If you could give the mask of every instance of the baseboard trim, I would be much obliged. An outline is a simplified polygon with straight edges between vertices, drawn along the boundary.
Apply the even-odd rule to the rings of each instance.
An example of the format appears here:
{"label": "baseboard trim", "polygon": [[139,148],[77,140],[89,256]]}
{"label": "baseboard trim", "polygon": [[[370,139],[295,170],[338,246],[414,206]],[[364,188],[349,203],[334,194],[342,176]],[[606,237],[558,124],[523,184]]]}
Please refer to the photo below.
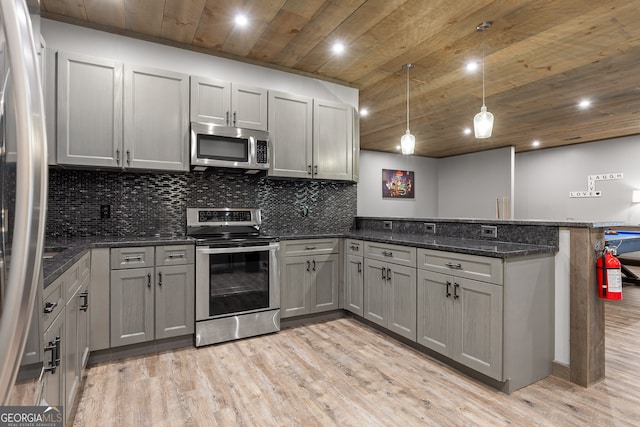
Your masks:
{"label": "baseboard trim", "polygon": [[570,382],[570,366],[559,362],[553,361],[552,364],[552,370],[551,375],[566,381]]}
{"label": "baseboard trim", "polygon": [[89,366],[106,362],[121,360],[130,357],[135,357],[172,350],[185,347],[194,347],[194,335],[185,335],[178,337],[165,339],[113,348],[91,352],[88,363]]}

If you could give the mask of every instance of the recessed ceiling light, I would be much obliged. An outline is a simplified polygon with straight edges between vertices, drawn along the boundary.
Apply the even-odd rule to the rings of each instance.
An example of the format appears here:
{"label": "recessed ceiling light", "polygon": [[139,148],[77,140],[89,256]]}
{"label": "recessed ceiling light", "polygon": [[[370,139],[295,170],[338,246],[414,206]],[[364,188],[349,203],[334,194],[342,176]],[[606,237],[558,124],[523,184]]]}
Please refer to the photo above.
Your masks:
{"label": "recessed ceiling light", "polygon": [[583,99],[578,103],[578,107],[581,109],[586,109],[590,107],[591,105],[591,101],[587,99]]}
{"label": "recessed ceiling light", "polygon": [[535,140],[532,142],[532,146],[534,147],[538,147],[540,146],[540,142],[539,140]]}
{"label": "recessed ceiling light", "polygon": [[478,62],[476,61],[471,61],[467,63],[466,67],[466,71],[469,72],[474,72],[478,70],[479,66]]}
{"label": "recessed ceiling light", "polygon": [[235,23],[239,26],[243,27],[247,25],[248,24],[248,20],[245,14],[237,14],[235,17]]}
{"label": "recessed ceiling light", "polygon": [[463,131],[464,134],[466,135],[470,135],[472,131],[471,130],[470,128],[465,128]]}
{"label": "recessed ceiling light", "polygon": [[364,117],[368,115],[369,113],[367,108],[362,108],[359,113],[361,117]]}
{"label": "recessed ceiling light", "polygon": [[344,52],[345,48],[344,44],[341,42],[335,42],[332,47],[333,52],[337,54],[340,54]]}

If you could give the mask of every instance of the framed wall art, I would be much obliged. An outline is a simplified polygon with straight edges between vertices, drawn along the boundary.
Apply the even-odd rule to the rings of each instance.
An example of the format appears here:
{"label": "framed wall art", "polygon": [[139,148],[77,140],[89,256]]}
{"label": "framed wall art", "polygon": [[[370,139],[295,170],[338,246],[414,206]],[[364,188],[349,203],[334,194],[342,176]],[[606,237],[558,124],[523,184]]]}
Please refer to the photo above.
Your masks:
{"label": "framed wall art", "polygon": [[415,186],[414,172],[410,171],[396,170],[382,169],[382,198],[407,198],[414,199]]}

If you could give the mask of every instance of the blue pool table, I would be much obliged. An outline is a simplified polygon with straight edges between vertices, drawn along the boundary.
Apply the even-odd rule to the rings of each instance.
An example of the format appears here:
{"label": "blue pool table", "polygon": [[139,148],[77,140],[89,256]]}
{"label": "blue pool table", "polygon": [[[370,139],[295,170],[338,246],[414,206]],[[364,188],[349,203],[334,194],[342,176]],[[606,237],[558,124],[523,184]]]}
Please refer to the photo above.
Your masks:
{"label": "blue pool table", "polygon": [[[608,230],[605,234],[605,243],[609,246],[616,249],[616,254],[619,255],[632,252],[640,251],[640,231],[614,230]],[[640,285],[640,278],[634,273],[622,264],[621,270],[624,275],[623,282],[636,285]]]}

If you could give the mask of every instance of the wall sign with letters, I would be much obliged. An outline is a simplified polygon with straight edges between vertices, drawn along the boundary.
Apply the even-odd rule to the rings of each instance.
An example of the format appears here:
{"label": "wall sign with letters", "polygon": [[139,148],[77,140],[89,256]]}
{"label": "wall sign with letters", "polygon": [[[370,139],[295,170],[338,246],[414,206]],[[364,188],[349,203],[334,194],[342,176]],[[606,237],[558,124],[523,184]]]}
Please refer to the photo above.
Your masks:
{"label": "wall sign with letters", "polygon": [[588,185],[587,190],[579,191],[575,191],[569,192],[569,198],[598,198],[602,196],[602,192],[595,189],[596,181],[615,180],[623,179],[623,173],[619,172],[620,173],[608,173],[596,175],[588,175]]}

